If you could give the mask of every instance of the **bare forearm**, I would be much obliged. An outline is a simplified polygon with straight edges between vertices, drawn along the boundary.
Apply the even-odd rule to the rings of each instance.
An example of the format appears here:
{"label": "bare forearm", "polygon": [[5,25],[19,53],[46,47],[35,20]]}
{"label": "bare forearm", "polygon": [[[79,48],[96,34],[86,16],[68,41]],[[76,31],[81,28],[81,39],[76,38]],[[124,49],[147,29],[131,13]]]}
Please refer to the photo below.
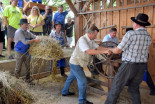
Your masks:
{"label": "bare forearm", "polygon": [[100,50],[88,49],[86,52],[90,55],[102,54],[107,53],[106,50]]}
{"label": "bare forearm", "polygon": [[109,48],[110,50],[111,51],[115,54],[119,54],[123,51],[122,50],[116,47],[114,48]]}
{"label": "bare forearm", "polygon": [[4,17],[4,21],[7,27],[9,26],[9,24],[7,20],[7,17]]}
{"label": "bare forearm", "polygon": [[55,21],[52,21],[52,25],[54,28]]}

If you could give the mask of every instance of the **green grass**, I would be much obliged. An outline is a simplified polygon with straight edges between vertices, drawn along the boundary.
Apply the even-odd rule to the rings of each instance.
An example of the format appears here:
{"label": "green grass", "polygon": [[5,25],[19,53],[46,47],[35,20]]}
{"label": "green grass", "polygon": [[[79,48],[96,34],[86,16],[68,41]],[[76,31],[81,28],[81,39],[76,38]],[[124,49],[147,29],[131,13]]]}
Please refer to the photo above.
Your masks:
{"label": "green grass", "polygon": [[[4,60],[8,60],[8,57],[7,50],[3,51],[2,53],[5,57],[4,58],[0,57],[0,61]],[[12,54],[14,58],[15,56],[15,51],[13,50],[11,50],[11,54]]]}

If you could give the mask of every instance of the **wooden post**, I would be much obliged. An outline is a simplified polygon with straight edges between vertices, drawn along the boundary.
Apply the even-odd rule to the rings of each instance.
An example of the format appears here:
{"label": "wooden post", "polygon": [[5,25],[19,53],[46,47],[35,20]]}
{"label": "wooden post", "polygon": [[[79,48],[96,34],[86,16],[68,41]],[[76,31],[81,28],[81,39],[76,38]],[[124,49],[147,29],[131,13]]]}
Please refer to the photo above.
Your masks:
{"label": "wooden post", "polygon": [[127,0],[124,0],[123,8],[124,7],[128,6],[127,5]]}
{"label": "wooden post", "polygon": [[70,8],[73,12],[76,17],[77,15],[77,11],[72,2],[70,1],[72,0],[66,0],[66,1]]}
{"label": "wooden post", "polygon": [[[77,43],[77,42],[79,38],[79,37],[83,35],[82,33],[83,29],[83,19],[82,15],[80,15],[76,17],[75,20],[75,43]],[[77,3],[76,8],[77,11],[80,11],[81,3]],[[77,1],[79,0],[75,0]]]}

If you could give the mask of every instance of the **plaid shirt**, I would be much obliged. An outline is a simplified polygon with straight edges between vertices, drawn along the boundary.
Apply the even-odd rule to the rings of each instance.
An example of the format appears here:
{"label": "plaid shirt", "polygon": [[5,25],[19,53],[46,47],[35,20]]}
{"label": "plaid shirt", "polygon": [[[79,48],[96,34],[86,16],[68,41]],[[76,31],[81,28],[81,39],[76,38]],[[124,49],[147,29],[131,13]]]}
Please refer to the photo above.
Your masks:
{"label": "plaid shirt", "polygon": [[127,32],[124,36],[121,42],[117,47],[123,51],[122,56],[122,61],[126,61],[138,63],[146,63],[148,59],[149,47],[151,43],[152,42],[151,37],[148,32],[147,32],[145,28],[139,28],[134,31],[131,31],[133,30]]}

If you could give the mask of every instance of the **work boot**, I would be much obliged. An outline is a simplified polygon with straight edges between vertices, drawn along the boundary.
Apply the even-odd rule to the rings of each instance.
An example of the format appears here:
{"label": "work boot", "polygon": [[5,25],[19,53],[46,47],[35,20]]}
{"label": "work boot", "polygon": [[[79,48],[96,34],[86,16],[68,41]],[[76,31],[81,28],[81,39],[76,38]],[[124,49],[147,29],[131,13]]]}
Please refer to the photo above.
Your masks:
{"label": "work boot", "polygon": [[155,96],[155,90],[151,90],[150,93],[151,96]]}
{"label": "work boot", "polygon": [[84,103],[78,103],[81,104],[94,104],[91,102],[87,101]]}
{"label": "work boot", "polygon": [[34,85],[36,84],[31,81],[33,80],[27,79],[24,81],[30,85]]}
{"label": "work boot", "polygon": [[75,95],[75,93],[74,92],[70,92],[67,94],[62,94],[62,96],[64,96]]}

